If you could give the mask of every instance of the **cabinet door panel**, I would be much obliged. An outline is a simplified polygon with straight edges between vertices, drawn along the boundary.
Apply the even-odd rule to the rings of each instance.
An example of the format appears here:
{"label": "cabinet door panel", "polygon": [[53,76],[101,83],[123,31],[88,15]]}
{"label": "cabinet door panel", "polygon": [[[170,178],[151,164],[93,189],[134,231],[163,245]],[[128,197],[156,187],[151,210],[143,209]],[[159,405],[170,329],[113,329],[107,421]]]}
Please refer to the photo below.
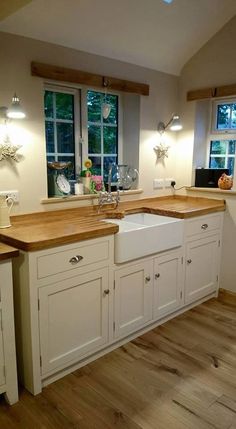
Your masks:
{"label": "cabinet door panel", "polygon": [[[5,378],[5,373],[4,368],[5,364],[3,344],[3,339],[2,330],[0,330],[0,386],[4,385],[6,381]],[[0,309],[0,324],[2,324],[2,313]]]}
{"label": "cabinet door panel", "polygon": [[73,360],[81,357],[108,342],[108,294],[104,294],[104,290],[108,288],[108,272],[105,268],[97,271],[86,274],[45,287],[41,288],[39,292],[40,306],[40,337],[42,360],[42,372],[45,373],[62,366]]}
{"label": "cabinet door panel", "polygon": [[155,259],[154,264],[154,318],[167,314],[173,311],[181,305],[182,301],[183,277],[183,273],[182,254],[180,251],[176,251],[176,252],[161,256]]}
{"label": "cabinet door panel", "polygon": [[207,238],[194,241],[187,244],[186,261],[186,283],[185,287],[186,289],[185,300],[187,304],[208,295],[210,293],[215,291],[217,287],[217,274],[218,244],[219,236],[212,236]]}
{"label": "cabinet door panel", "polygon": [[148,261],[120,269],[115,272],[115,336],[118,337],[124,336],[134,331],[139,328],[152,318],[152,287],[153,283],[152,278],[152,263]]}

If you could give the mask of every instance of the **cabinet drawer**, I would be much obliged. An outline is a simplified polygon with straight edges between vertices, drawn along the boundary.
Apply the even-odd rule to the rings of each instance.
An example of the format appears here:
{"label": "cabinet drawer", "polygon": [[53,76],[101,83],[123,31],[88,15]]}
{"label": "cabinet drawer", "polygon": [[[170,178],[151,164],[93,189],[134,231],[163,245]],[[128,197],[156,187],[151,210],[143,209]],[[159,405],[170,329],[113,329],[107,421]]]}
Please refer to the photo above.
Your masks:
{"label": "cabinet drawer", "polygon": [[109,256],[109,241],[107,240],[96,242],[89,242],[80,246],[79,245],[71,249],[65,250],[58,249],[56,252],[55,249],[52,253],[40,256],[37,259],[37,278],[40,279],[49,276],[67,271],[74,270],[92,264],[103,261],[108,260]]}
{"label": "cabinet drawer", "polygon": [[216,214],[216,215],[200,217],[189,220],[186,223],[186,236],[188,237],[201,234],[205,234],[206,232],[210,232],[218,230],[221,228],[221,223],[222,215],[220,214]]}

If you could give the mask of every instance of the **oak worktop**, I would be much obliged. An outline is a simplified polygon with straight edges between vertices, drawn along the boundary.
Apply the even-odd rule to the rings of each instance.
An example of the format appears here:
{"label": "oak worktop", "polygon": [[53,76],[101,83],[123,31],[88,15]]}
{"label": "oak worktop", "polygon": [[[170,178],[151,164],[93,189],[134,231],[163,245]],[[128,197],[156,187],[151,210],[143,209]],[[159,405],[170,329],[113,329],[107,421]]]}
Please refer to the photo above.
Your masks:
{"label": "oak worktop", "polygon": [[0,230],[0,241],[26,251],[31,251],[75,242],[117,233],[120,228],[116,225],[108,222],[99,222],[107,217],[123,217],[125,213],[143,212],[175,217],[184,219],[187,218],[225,210],[225,200],[195,197],[181,196],[167,196],[163,197],[155,197],[120,203],[118,209],[113,209],[111,205],[104,206],[98,215],[98,206],[86,207],[77,208],[11,216],[12,227]]}
{"label": "oak worktop", "polygon": [[12,247],[3,243],[0,243],[0,261],[1,261],[15,257],[19,255],[19,250]]}

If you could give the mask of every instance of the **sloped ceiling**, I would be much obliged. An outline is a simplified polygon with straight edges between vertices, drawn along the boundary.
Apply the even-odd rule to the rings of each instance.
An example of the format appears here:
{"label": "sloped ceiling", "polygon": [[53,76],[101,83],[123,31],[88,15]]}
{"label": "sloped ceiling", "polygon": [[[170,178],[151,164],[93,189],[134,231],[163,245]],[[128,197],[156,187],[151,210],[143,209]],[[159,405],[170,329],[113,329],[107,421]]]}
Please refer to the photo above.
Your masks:
{"label": "sloped ceiling", "polygon": [[161,0],[34,0],[0,21],[0,30],[37,39],[120,60],[165,72],[178,75],[186,62],[217,32],[236,14],[236,0],[174,0],[170,5]]}

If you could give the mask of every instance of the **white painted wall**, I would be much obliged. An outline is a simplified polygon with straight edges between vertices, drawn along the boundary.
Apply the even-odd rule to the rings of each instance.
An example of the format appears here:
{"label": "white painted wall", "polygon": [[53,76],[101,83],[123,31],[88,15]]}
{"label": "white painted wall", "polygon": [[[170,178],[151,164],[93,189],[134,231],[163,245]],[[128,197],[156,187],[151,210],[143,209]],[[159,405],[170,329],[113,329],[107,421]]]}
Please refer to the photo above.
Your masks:
{"label": "white painted wall", "polygon": [[[186,102],[186,94],[188,90],[197,89],[212,86],[234,84],[236,79],[235,73],[236,63],[236,16],[202,48],[184,67],[181,73],[180,80],[180,109],[183,120],[184,130],[179,134],[176,154],[176,169],[177,185],[189,185],[194,184],[193,173],[193,169],[204,159],[204,145],[206,149],[206,132],[207,124],[204,124],[204,120],[205,114],[209,108],[209,102]],[[221,287],[236,292],[236,266],[235,262],[236,246],[236,196],[229,196],[224,194],[222,198],[226,199],[227,209],[224,226],[222,258],[221,265]],[[214,198],[219,198],[219,194],[206,193],[202,194],[193,192],[192,196],[198,196]],[[198,132],[194,132],[195,129],[196,119],[201,121],[201,127],[198,127]]]}
{"label": "white painted wall", "polygon": [[[41,199],[47,197],[46,164],[43,107],[43,79],[31,76],[30,65],[32,60],[87,71],[150,84],[150,97],[141,97],[140,108],[140,150],[139,157],[140,181],[139,185],[144,189],[144,196],[158,194],[152,187],[153,179],[159,177],[167,177],[174,175],[175,167],[175,142],[176,136],[173,134],[166,137],[168,142],[171,146],[170,155],[165,164],[157,164],[153,148],[158,141],[157,124],[159,120],[167,121],[171,115],[173,111],[177,111],[178,93],[178,77],[118,61],[26,38],[5,33],[0,33],[0,105],[8,105],[15,90],[21,99],[28,117],[23,121],[10,124],[13,130],[12,137],[13,142],[22,144],[21,152],[25,158],[18,164],[7,161],[0,161],[0,190],[18,189],[20,193],[20,205],[14,207],[15,212],[21,213],[51,209],[62,208],[60,204],[47,206],[39,204]],[[75,203],[66,203],[66,207],[80,205]]]}

